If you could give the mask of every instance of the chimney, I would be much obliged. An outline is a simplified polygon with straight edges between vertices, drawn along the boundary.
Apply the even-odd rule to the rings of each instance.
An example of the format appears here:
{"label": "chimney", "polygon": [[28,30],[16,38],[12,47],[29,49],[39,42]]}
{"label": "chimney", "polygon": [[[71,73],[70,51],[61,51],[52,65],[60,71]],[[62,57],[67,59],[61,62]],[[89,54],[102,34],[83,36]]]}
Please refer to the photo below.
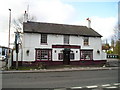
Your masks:
{"label": "chimney", "polygon": [[88,17],[86,20],[88,21],[88,28],[91,28],[91,21]]}
{"label": "chimney", "polygon": [[28,20],[28,14],[25,10],[24,17],[24,22],[27,22]]}

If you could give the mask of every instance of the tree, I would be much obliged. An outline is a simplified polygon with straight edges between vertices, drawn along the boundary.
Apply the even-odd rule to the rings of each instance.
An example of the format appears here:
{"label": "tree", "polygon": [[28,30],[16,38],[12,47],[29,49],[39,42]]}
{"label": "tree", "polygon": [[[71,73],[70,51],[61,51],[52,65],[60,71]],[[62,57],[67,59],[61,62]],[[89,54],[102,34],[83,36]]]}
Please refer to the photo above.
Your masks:
{"label": "tree", "polygon": [[110,49],[110,45],[107,43],[102,45],[102,50],[105,50],[107,54],[108,49],[109,51]]}
{"label": "tree", "polygon": [[31,16],[29,15],[28,14],[25,10],[25,13],[18,18],[17,19],[13,19],[13,27],[17,30],[15,31],[23,32],[23,22],[30,21],[36,21],[36,17],[32,15]]}
{"label": "tree", "polygon": [[115,44],[114,45],[113,53],[115,54],[118,54],[120,58],[120,24],[118,22],[118,26],[117,24],[114,28],[114,34],[112,38],[113,42],[112,40],[111,44]]}
{"label": "tree", "polygon": [[116,43],[113,53],[116,54],[118,54],[120,58],[120,43],[119,39]]}
{"label": "tree", "polygon": [[116,25],[113,30],[114,30],[114,34],[113,34],[112,38],[115,42],[120,39],[119,37],[120,31],[120,29],[119,31],[120,27],[117,25]]}
{"label": "tree", "polygon": [[[23,55],[22,42],[22,34],[21,34],[23,31],[23,22],[31,21],[35,21],[36,20],[35,16],[33,16],[27,15],[29,14],[25,11],[24,15],[22,15],[18,18],[13,20],[13,27],[14,27],[16,32],[15,35],[15,42],[14,43],[15,47],[14,45],[16,52],[16,69],[18,69],[18,55],[20,49],[21,52],[21,62],[23,59]],[[16,42],[17,40],[17,44]],[[18,36],[18,34],[19,34],[19,35]]]}

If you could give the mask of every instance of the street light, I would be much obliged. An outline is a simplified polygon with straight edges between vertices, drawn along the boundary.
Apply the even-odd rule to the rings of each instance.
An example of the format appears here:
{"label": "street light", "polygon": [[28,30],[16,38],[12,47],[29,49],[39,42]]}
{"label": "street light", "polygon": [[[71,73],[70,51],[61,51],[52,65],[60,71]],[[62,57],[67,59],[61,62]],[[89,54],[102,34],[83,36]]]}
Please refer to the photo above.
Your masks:
{"label": "street light", "polygon": [[9,65],[8,67],[9,63],[10,53],[10,34],[11,22],[11,9],[7,9],[9,10],[9,29],[8,42],[8,47],[9,49],[7,51],[7,57],[6,55],[7,59],[6,62],[6,66],[9,70]]}
{"label": "street light", "polygon": [[10,34],[11,22],[11,9],[9,9],[9,30],[8,43],[8,48],[10,48]]}

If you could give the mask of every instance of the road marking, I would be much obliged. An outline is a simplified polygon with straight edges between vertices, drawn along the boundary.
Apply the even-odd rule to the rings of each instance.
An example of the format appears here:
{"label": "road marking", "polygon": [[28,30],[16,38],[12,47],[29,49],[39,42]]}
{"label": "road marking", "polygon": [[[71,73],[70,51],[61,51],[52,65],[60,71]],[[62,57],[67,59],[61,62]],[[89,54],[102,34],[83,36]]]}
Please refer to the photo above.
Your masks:
{"label": "road marking", "polygon": [[115,88],[119,88],[115,86],[110,86],[112,87],[104,87],[106,88],[111,89]]}
{"label": "road marking", "polygon": [[66,90],[66,88],[60,88],[58,89],[53,89],[56,90]]}
{"label": "road marking", "polygon": [[83,87],[71,87],[71,89],[81,89]]}
{"label": "road marking", "polygon": [[101,86],[104,86],[102,87],[110,86],[110,84],[105,84]]}
{"label": "road marking", "polygon": [[120,83],[115,83],[112,85],[120,85]]}
{"label": "road marking", "polygon": [[70,89],[78,89],[87,88],[95,90],[98,90],[99,87],[104,88],[108,89],[106,88],[110,89],[114,89],[119,87],[115,86],[112,85],[120,85],[120,83],[115,83],[113,84],[108,84],[100,85],[96,86],[98,85],[89,86],[77,87],[70,87]]}
{"label": "road marking", "polygon": [[99,87],[95,85],[93,86],[85,86],[88,88],[95,88]]}

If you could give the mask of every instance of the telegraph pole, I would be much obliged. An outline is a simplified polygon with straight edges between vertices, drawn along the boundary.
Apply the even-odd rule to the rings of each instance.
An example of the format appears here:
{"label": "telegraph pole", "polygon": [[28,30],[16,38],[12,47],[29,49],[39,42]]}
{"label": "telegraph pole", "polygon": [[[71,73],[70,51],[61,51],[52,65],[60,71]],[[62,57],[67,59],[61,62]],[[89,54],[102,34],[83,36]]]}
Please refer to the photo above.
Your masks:
{"label": "telegraph pole", "polygon": [[19,40],[20,36],[19,33],[21,33],[17,31],[16,33],[15,31],[15,42],[16,54],[16,70],[18,70],[18,59],[19,47]]}

